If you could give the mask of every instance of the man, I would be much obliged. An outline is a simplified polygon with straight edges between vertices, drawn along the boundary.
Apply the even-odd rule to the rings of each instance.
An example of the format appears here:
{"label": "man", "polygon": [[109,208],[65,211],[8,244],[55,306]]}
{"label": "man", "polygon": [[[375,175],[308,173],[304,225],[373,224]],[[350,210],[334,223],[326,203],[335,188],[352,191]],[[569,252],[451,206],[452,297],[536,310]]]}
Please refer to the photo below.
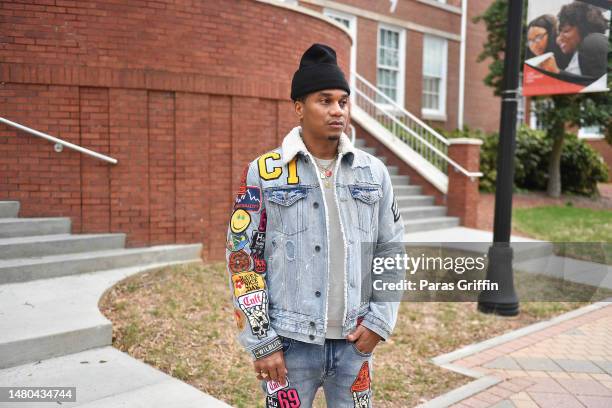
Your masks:
{"label": "man", "polygon": [[[247,166],[236,198],[228,232],[227,258],[235,317],[240,330],[239,341],[254,359],[254,369],[265,393],[267,407],[310,407],[318,387],[323,386],[328,407],[371,407],[370,380],[373,350],[379,341],[389,337],[397,319],[398,302],[374,302],[362,280],[371,277],[372,257],[392,257],[402,253],[403,224],[395,202],[388,171],[380,160],[354,147],[344,131],[349,121],[349,86],[336,61],[335,51],[326,45],[314,44],[304,54],[292,82],[291,96],[300,125],[286,135],[280,147],[260,156]],[[403,271],[391,270],[390,274],[403,275]]]}

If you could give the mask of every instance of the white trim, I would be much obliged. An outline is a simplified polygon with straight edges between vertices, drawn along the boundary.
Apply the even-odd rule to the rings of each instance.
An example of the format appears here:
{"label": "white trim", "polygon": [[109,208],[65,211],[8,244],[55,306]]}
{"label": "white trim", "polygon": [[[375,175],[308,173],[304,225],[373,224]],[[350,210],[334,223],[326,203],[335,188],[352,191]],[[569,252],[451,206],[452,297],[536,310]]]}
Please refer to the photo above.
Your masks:
{"label": "white trim", "polygon": [[462,13],[461,8],[454,6],[446,4],[446,0],[417,0],[418,2],[437,8],[453,13],[457,14],[461,14]]}
{"label": "white trim", "polygon": [[324,15],[333,19],[335,17],[348,20],[349,22],[349,26],[348,30],[351,34],[352,38],[351,52],[350,59],[350,85],[353,89],[355,86],[355,76],[357,61],[357,35],[358,31],[357,26],[358,20],[355,15],[350,14],[333,9],[328,8],[324,8],[323,13]]}
{"label": "white trim", "polygon": [[[423,38],[423,64],[425,59],[424,60],[426,49],[426,38],[434,38],[442,40],[444,45],[443,50],[443,62],[441,80],[439,92],[439,105],[440,109],[434,109],[422,108],[421,111],[423,117],[438,118],[446,120],[446,103],[448,67],[448,41],[443,38],[426,34]],[[423,90],[422,89],[421,96],[422,97]]]}
{"label": "white trim", "polygon": [[605,137],[603,133],[591,133],[585,132],[585,129],[588,129],[592,127],[582,127],[578,129],[577,135],[579,139],[592,140],[597,140],[604,139]]}
{"label": "white trim", "polygon": [[448,118],[446,114],[441,114],[436,111],[425,109],[424,109],[421,114],[422,118],[426,120],[430,120],[444,122],[448,120]]}
{"label": "white trim", "polygon": [[448,176],[441,171],[408,146],[407,144],[400,140],[387,129],[357,106],[352,106],[351,118],[361,126],[373,137],[379,141],[413,169],[422,176],[443,194],[447,194],[448,190]]}
{"label": "white trim", "polygon": [[451,138],[449,139],[448,140],[450,145],[481,145],[483,144],[483,140],[474,138]]}
{"label": "white trim", "polygon": [[[386,15],[361,8],[347,5],[336,1],[326,0],[300,0],[301,3],[311,4],[323,7],[327,7],[346,12],[356,16],[392,25],[414,31],[424,33],[435,35],[445,38],[452,41],[460,42],[461,40],[460,34],[458,34],[425,26],[407,21],[394,17],[390,17]],[[265,0],[256,0],[260,2]]]}
{"label": "white trim", "polygon": [[281,0],[253,0],[260,3],[267,4],[273,6],[290,10],[313,17],[333,25],[345,32],[352,41],[351,33],[349,31],[345,26],[338,22],[325,16],[319,12],[313,10],[299,5],[295,5],[291,3],[286,3]]}
{"label": "white trim", "polygon": [[461,29],[460,57],[459,76],[459,86],[458,105],[457,128],[461,130],[464,125],[464,109],[465,87],[465,78],[466,56],[467,30],[467,22],[468,0],[462,0]]}
{"label": "white trim", "polygon": [[396,91],[397,95],[396,103],[401,107],[405,107],[405,79],[406,71],[405,67],[406,63],[406,30],[400,27],[390,25],[382,23],[379,23],[377,30],[376,51],[376,86],[378,89],[378,71],[379,67],[384,69],[389,68],[396,68],[394,67],[390,67],[380,66],[378,62],[379,55],[380,35],[381,30],[392,31],[398,33],[398,49],[399,53],[398,58],[399,65],[398,69],[397,87]]}

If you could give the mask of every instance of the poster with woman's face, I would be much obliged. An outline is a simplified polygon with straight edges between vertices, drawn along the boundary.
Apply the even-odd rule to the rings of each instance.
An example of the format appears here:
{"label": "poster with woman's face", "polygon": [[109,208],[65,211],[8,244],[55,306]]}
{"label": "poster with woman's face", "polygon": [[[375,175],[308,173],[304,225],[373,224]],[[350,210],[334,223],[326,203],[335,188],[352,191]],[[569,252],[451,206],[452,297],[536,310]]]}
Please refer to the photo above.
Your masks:
{"label": "poster with woman's face", "polygon": [[607,84],[608,52],[608,37],[610,33],[611,0],[530,0],[528,4],[526,48],[523,75],[523,95],[529,96],[608,91]]}

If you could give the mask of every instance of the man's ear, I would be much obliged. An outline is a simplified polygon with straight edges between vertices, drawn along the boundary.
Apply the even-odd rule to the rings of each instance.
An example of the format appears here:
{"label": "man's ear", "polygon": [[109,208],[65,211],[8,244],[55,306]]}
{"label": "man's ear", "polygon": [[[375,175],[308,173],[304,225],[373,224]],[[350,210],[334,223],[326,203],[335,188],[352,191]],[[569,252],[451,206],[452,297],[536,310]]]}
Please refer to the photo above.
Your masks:
{"label": "man's ear", "polygon": [[304,112],[304,103],[298,100],[297,99],[294,103],[294,106],[295,112],[299,120],[300,120],[303,118]]}

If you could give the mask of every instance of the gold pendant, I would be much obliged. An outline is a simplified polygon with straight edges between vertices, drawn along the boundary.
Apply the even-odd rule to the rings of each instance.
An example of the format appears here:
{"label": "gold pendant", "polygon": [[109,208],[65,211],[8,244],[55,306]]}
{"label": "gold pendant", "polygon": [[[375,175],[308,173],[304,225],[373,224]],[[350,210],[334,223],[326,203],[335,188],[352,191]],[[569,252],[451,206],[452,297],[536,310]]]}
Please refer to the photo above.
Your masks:
{"label": "gold pendant", "polygon": [[325,189],[326,188],[330,188],[330,184],[329,179],[326,178],[324,182]]}

